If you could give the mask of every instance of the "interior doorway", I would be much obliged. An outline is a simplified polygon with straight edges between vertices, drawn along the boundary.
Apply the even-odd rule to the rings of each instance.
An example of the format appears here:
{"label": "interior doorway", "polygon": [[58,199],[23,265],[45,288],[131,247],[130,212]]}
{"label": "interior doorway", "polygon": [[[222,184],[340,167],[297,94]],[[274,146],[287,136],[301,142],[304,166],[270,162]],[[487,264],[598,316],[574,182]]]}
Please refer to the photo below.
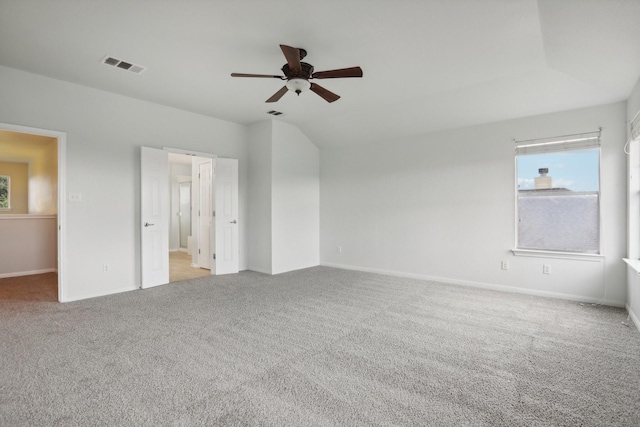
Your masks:
{"label": "interior doorway", "polygon": [[[202,252],[199,243],[199,236],[195,234],[198,230],[197,214],[198,210],[198,200],[202,200],[202,187],[198,181],[199,168],[198,161],[194,166],[194,157],[210,163],[212,159],[203,157],[180,153],[169,152],[170,205],[171,209],[169,241],[169,282],[176,282],[211,275],[210,269],[198,262],[198,258],[194,256],[194,252]],[[193,194],[197,191],[198,195]]]}
{"label": "interior doorway", "polygon": [[[0,215],[3,227],[0,252],[3,261],[0,265],[0,298],[8,299],[65,301],[64,238],[66,213],[65,200],[66,133],[5,123],[0,123],[0,161],[10,165],[25,164],[27,169],[24,195],[13,194],[15,205],[3,203]],[[3,251],[2,243],[9,245]],[[21,180],[16,173],[16,180]],[[31,179],[37,175],[37,179]]]}
{"label": "interior doorway", "polygon": [[[169,283],[169,259],[170,247],[179,247],[170,245],[170,237],[179,236],[179,222],[175,211],[171,213],[171,180],[166,177],[171,177],[169,156],[176,158],[175,154],[185,154],[191,157],[192,189],[191,193],[192,215],[192,263],[193,267],[205,267],[211,275],[239,273],[238,218],[238,160],[194,153],[178,149],[167,148],[161,149],[141,146],[141,213],[140,217],[141,243],[141,288],[145,289]],[[211,185],[207,184],[206,201],[201,189],[202,164],[210,165]],[[208,254],[207,265],[201,265],[199,256],[204,250]],[[176,195],[179,187],[176,183],[174,187]],[[202,224],[211,224],[208,228],[201,227]]]}

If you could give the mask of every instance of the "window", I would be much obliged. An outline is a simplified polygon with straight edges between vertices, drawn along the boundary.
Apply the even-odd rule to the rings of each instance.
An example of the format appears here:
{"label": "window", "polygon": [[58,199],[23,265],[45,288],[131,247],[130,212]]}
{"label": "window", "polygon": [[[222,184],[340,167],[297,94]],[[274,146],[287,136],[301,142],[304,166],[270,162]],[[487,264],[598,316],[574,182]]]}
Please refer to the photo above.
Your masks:
{"label": "window", "polygon": [[517,248],[522,249],[592,254],[600,254],[600,180],[599,175],[600,153],[600,132],[585,134],[539,140],[518,142],[516,146],[517,202]]}
{"label": "window", "polygon": [[10,176],[0,176],[0,209],[10,209]]}

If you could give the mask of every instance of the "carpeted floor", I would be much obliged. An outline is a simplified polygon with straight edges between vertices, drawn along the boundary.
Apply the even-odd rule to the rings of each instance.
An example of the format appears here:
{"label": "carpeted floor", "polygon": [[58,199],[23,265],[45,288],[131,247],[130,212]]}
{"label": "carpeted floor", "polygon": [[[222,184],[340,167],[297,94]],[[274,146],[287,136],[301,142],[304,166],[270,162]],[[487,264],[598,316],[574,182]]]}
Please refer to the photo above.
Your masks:
{"label": "carpeted floor", "polygon": [[173,285],[71,303],[0,301],[0,426],[172,425],[291,426],[398,425],[423,426],[640,426],[640,334],[633,326],[625,328],[626,312],[618,308],[585,306],[570,302],[328,268],[317,267],[275,276],[246,272],[231,276],[204,277]]}

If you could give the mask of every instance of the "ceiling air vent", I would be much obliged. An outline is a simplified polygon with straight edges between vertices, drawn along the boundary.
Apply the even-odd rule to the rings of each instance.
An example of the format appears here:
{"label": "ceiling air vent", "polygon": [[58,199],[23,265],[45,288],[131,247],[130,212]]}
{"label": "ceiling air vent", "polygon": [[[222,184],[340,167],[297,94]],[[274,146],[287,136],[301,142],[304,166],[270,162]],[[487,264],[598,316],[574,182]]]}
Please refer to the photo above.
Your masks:
{"label": "ceiling air vent", "polygon": [[106,56],[102,61],[102,63],[108,65],[116,67],[125,70],[129,71],[136,74],[140,74],[146,70],[146,67],[145,67],[131,63],[130,62],[115,58],[110,56]]}
{"label": "ceiling air vent", "polygon": [[272,110],[268,111],[267,113],[274,116],[278,116],[283,115],[283,113],[278,111]]}

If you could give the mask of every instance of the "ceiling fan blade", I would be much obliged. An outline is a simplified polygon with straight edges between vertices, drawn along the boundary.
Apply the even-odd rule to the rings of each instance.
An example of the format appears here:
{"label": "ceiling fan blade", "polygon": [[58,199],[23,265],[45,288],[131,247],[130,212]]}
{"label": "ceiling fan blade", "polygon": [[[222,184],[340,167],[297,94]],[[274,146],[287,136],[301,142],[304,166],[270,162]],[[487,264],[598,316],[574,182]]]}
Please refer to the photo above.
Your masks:
{"label": "ceiling fan blade", "polygon": [[363,77],[363,70],[359,67],[352,67],[348,68],[339,69],[324,71],[316,72],[312,74],[311,78],[323,79],[328,78],[338,78],[359,77]]}
{"label": "ceiling fan blade", "polygon": [[273,78],[284,79],[284,77],[283,76],[271,75],[255,74],[237,73],[231,73],[232,78],[233,77],[247,77],[268,78]]}
{"label": "ceiling fan blade", "polygon": [[310,90],[314,92],[330,103],[335,101],[339,99],[341,97],[340,96],[314,83],[311,83]]}
{"label": "ceiling fan blade", "polygon": [[286,59],[290,69],[296,72],[300,72],[301,68],[300,59],[300,49],[285,45],[279,45]]}
{"label": "ceiling fan blade", "polygon": [[264,102],[269,103],[277,102],[288,90],[287,86],[285,85],[277,92],[267,100]]}

